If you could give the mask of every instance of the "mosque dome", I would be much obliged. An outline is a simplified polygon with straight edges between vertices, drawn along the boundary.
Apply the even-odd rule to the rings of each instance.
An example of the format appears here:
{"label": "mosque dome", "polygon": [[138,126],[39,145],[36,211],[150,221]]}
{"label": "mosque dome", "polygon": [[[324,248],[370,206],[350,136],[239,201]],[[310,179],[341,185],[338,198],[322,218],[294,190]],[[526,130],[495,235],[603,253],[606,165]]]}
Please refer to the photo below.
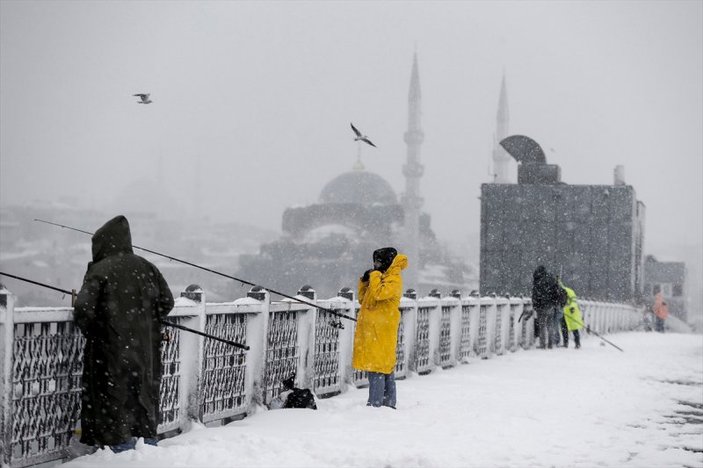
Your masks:
{"label": "mosque dome", "polygon": [[349,203],[367,206],[376,205],[390,205],[397,204],[397,198],[395,192],[387,181],[377,174],[365,171],[352,171],[341,174],[326,184],[322,190],[320,196],[320,203],[343,204]]}

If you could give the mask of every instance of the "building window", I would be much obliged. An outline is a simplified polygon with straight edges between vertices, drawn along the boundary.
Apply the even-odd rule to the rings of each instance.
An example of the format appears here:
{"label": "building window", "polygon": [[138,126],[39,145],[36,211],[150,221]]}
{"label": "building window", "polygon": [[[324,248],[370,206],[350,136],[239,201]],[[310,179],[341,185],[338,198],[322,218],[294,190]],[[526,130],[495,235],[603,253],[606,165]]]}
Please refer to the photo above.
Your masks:
{"label": "building window", "polygon": [[675,297],[679,297],[683,295],[683,285],[681,284],[674,284],[673,287],[673,296]]}

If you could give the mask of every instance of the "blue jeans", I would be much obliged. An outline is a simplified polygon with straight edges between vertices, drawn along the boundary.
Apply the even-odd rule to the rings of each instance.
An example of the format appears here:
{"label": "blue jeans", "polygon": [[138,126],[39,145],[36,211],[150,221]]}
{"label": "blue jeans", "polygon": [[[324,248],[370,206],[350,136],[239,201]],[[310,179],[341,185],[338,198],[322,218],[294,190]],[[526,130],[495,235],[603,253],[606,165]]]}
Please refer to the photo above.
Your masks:
{"label": "blue jeans", "polygon": [[369,390],[369,397],[367,405],[376,407],[387,406],[395,409],[396,405],[396,386],[394,373],[387,374],[372,372],[368,372]]}

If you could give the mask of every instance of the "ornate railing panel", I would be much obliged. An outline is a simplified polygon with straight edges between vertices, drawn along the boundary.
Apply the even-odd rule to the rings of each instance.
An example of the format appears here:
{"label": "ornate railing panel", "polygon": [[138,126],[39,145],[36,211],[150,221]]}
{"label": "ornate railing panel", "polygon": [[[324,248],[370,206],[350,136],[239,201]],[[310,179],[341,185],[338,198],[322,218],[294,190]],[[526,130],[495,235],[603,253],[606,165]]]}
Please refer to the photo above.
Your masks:
{"label": "ornate railing panel", "polygon": [[[162,342],[161,351],[161,356],[163,371],[160,388],[159,419],[159,424],[158,429],[159,433],[167,432],[178,428],[180,420],[180,399],[181,355],[180,351],[181,335],[180,329],[163,326],[162,331],[168,339]],[[170,319],[173,322],[179,324],[183,321],[180,317]]]}
{"label": "ornate railing panel", "polygon": [[[206,339],[203,345],[203,360],[201,374],[201,415],[203,422],[235,416],[246,411],[245,385],[245,376],[247,355],[245,351],[228,345],[222,342]],[[247,343],[247,314],[213,314],[207,315],[205,333],[239,343]]]}
{"label": "ornate railing panel", "polygon": [[339,362],[340,358],[339,341],[341,323],[339,318],[327,312],[319,310],[317,314],[315,324],[314,370],[313,384],[313,388],[316,393],[320,395],[340,391],[341,385]]}
{"label": "ornate railing panel", "polygon": [[442,305],[441,309],[439,345],[439,363],[441,367],[446,368],[450,366],[452,357],[451,348],[451,315],[452,307],[447,305]]}
{"label": "ornate railing panel", "polygon": [[407,316],[407,310],[403,308],[400,308],[400,322],[398,330],[396,350],[396,358],[397,360],[394,373],[396,378],[403,378],[407,375],[406,360],[405,324],[405,320]]}
{"label": "ornate railing panel", "polygon": [[478,332],[478,336],[476,354],[484,359],[488,357],[488,341],[487,330],[488,312],[489,306],[485,304],[480,304],[479,315]]}
{"label": "ornate railing panel", "polygon": [[[81,381],[84,339],[80,332],[70,320],[72,315],[70,309],[64,309],[64,320],[24,323],[15,323],[11,384],[11,409],[13,416],[11,427],[11,440],[8,448],[11,466],[24,466],[48,461],[63,457],[79,418],[81,402]],[[19,321],[23,313],[40,312],[36,309],[16,309]]]}
{"label": "ornate railing panel", "polygon": [[471,353],[471,326],[472,328],[471,319],[471,306],[467,304],[461,304],[461,336],[460,343],[459,360],[467,359]]}
{"label": "ornate railing panel", "polygon": [[503,328],[504,316],[503,310],[507,307],[506,304],[501,303],[496,306],[495,330],[493,343],[494,350],[497,355],[502,355],[504,352],[504,332]]}
{"label": "ornate railing panel", "polygon": [[509,350],[513,352],[517,350],[518,343],[517,328],[517,321],[520,315],[522,309],[522,305],[511,301],[509,305],[510,310],[509,313],[509,342],[507,345]]}
{"label": "ornate railing panel", "polygon": [[430,334],[429,329],[430,315],[431,307],[420,306],[417,311],[416,329],[415,350],[415,370],[419,373],[425,373],[431,371],[430,346]]}
{"label": "ornate railing panel", "polygon": [[298,350],[298,311],[292,310],[291,311],[271,312],[269,317],[267,338],[263,402],[268,403],[281,392],[281,381],[296,374],[300,357]]}

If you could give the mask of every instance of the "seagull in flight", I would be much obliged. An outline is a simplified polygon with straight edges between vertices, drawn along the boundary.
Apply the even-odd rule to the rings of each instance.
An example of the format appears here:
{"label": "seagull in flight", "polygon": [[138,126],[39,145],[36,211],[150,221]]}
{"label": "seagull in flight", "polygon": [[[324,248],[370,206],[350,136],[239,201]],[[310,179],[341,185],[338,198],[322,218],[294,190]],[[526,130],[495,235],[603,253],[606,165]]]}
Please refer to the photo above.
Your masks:
{"label": "seagull in flight", "polygon": [[376,147],[368,138],[368,137],[364,135],[351,123],[350,122],[351,127],[354,132],[356,136],[355,135],[354,141],[363,141],[368,144],[374,147]]}
{"label": "seagull in flight", "polygon": [[142,100],[140,101],[136,101],[140,104],[148,104],[152,103],[152,102],[149,97],[151,95],[148,93],[144,94],[134,94],[133,96],[139,97]]}

